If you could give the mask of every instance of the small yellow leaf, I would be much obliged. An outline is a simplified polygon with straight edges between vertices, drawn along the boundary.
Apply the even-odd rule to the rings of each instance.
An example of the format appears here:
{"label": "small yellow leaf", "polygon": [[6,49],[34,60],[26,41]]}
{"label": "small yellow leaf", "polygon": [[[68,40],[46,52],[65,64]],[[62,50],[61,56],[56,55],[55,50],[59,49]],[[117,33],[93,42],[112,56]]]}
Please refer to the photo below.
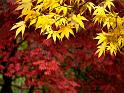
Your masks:
{"label": "small yellow leaf", "polygon": [[90,12],[91,14],[91,10],[95,8],[95,6],[92,2],[88,2],[86,5],[88,9]]}
{"label": "small yellow leaf", "polygon": [[79,14],[76,16],[77,15],[73,15],[72,19],[77,23],[84,29],[85,29],[84,26],[84,22],[83,24],[82,20],[87,20],[87,19]]}
{"label": "small yellow leaf", "polygon": [[54,31],[52,36],[55,43],[56,41],[57,38],[60,39],[60,36],[58,32],[56,31]]}
{"label": "small yellow leaf", "polygon": [[16,36],[15,37],[17,37],[17,35],[21,32],[22,33],[22,37],[23,37],[25,29],[26,26],[24,21],[21,21],[17,23],[10,29],[12,30],[17,28],[16,32]]}
{"label": "small yellow leaf", "polygon": [[68,7],[65,5],[63,6],[62,6],[58,9],[57,13],[59,14],[62,10],[64,17],[67,13]]}
{"label": "small yellow leaf", "polygon": [[62,4],[64,0],[60,0],[60,4]]}
{"label": "small yellow leaf", "polygon": [[39,4],[41,5],[37,5],[37,6],[32,9],[35,9],[37,11],[38,11],[42,10],[43,4]]}
{"label": "small yellow leaf", "polygon": [[36,23],[37,19],[35,18],[31,20],[30,19],[30,23],[29,26],[30,26]]}
{"label": "small yellow leaf", "polygon": [[20,5],[14,10],[21,10],[22,8],[22,15],[25,15],[31,10],[32,4],[31,0],[21,0],[23,1],[19,2]]}
{"label": "small yellow leaf", "polygon": [[61,41],[64,37],[65,36],[68,40],[69,36],[69,33],[73,35],[74,35],[74,33],[72,29],[68,26],[64,26],[66,27],[62,27],[58,32],[60,33],[61,39]]}
{"label": "small yellow leaf", "polygon": [[107,50],[109,50],[111,55],[114,55],[112,54],[116,55],[117,51],[118,49],[119,51],[118,45],[116,43],[110,42],[110,44],[111,45],[107,46]]}
{"label": "small yellow leaf", "polygon": [[104,32],[100,33],[99,33],[97,37],[94,39],[98,39],[98,41],[97,45],[101,44],[102,43],[107,40],[106,33]]}
{"label": "small yellow leaf", "polygon": [[110,24],[110,18],[108,17],[104,20],[103,21],[103,27],[107,26],[107,29],[109,29],[111,25]]}
{"label": "small yellow leaf", "polygon": [[114,6],[113,1],[115,0],[105,0],[105,2],[104,6],[109,8],[110,11],[112,5],[113,6]]}
{"label": "small yellow leaf", "polygon": [[58,31],[54,31],[52,30],[46,33],[47,35],[48,33],[47,39],[52,38],[53,38],[54,42],[56,42],[57,37],[60,41],[60,36]]}
{"label": "small yellow leaf", "polygon": [[99,57],[103,54],[105,54],[105,52],[107,45],[107,40],[106,33],[104,32],[100,33],[99,33],[97,37],[94,39],[98,39],[98,44],[97,42],[98,47],[96,48],[98,48],[96,52],[97,54],[98,52],[98,57]]}
{"label": "small yellow leaf", "polygon": [[107,42],[103,42],[102,44],[97,47],[99,49],[95,52],[98,53],[98,57],[101,57],[104,53],[105,55],[106,45],[107,47]]}

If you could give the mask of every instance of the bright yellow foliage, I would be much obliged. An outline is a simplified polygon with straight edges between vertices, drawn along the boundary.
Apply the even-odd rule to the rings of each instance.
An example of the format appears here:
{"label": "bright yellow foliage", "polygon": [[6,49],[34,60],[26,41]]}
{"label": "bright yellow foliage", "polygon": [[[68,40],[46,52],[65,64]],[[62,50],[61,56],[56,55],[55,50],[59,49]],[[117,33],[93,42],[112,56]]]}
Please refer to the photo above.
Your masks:
{"label": "bright yellow foliage", "polygon": [[[115,6],[114,5],[112,1],[114,0],[107,0],[101,3],[103,4],[99,6],[99,5],[94,8],[96,8],[93,14],[94,16],[93,21],[94,19],[94,23],[98,22],[101,26],[102,24],[102,27],[105,27],[106,26],[108,30],[108,32],[107,33],[103,32],[98,34],[98,36],[94,39],[98,39],[98,48],[97,46],[98,50],[95,52],[98,53],[99,58],[102,54],[105,54],[105,51],[110,51],[110,54],[113,55],[113,54],[116,55],[117,51],[121,51],[120,50],[124,45],[124,17],[119,17],[118,14],[111,10],[111,6]],[[108,11],[106,8],[107,6],[109,9]]]}
{"label": "bright yellow foliage", "polygon": [[91,17],[95,25],[96,23],[100,24],[101,28],[107,27],[108,31],[109,32],[103,32],[96,35],[98,36],[94,39],[98,39],[98,50],[95,52],[98,53],[98,57],[103,56],[101,55],[105,54],[105,51],[110,51],[110,54],[113,55],[113,54],[116,55],[117,51],[121,49],[124,45],[124,17],[119,17],[117,12],[116,14],[112,9],[113,6],[114,8],[114,0],[105,0],[97,5],[91,2],[89,2],[86,0],[68,0],[68,4],[66,0],[16,0],[16,1],[19,5],[16,9],[16,10],[20,10],[22,11],[20,16],[18,17],[22,17],[25,19],[22,21],[17,23],[13,26],[11,30],[15,29],[17,28],[16,32],[16,36],[20,34],[18,33],[22,33],[22,37],[23,36],[25,29],[26,25],[25,25],[28,21],[29,23],[30,24],[26,27],[34,26],[36,28],[34,29],[39,29],[41,30],[41,34],[46,34],[48,39],[52,37],[55,43],[57,39],[60,40],[62,40],[65,36],[65,38],[69,39],[69,35],[71,34],[74,36],[75,31],[78,32],[80,27],[81,28],[86,29],[84,22],[89,20],[85,18],[85,12],[89,11],[89,14],[93,17]]}
{"label": "bright yellow foliage", "polygon": [[[18,10],[22,10],[20,17],[24,17],[24,22],[30,22],[28,27],[33,26],[31,25],[35,26],[36,29],[41,29],[41,33],[43,34],[47,34],[49,36],[46,38],[54,38],[52,39],[56,42],[57,39],[62,40],[65,36],[68,40],[69,38],[69,34],[75,35],[74,34],[74,30],[73,30],[75,27],[77,32],[79,28],[80,27],[85,28],[83,21],[89,21],[83,16],[82,12],[77,13],[75,6],[81,4],[79,3],[84,4],[85,6],[85,8],[89,9],[90,13],[93,7],[94,7],[93,3],[89,2],[86,3],[86,6],[84,0],[69,0],[70,3],[68,4],[67,5],[66,0],[17,0],[17,3],[20,5],[15,9]],[[17,28],[17,32],[16,37],[19,33],[18,32],[19,32]],[[36,2],[36,4],[32,4],[35,2]],[[81,10],[80,7],[79,10]]]}

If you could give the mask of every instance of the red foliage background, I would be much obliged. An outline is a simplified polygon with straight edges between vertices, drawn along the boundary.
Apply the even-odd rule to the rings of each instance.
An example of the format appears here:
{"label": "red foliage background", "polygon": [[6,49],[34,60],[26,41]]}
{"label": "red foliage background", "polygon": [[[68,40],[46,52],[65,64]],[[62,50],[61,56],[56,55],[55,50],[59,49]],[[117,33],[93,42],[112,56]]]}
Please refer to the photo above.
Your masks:
{"label": "red foliage background", "polygon": [[[8,77],[16,78],[20,77],[24,77],[26,78],[24,87],[34,87],[36,92],[39,93],[38,89],[43,85],[48,87],[49,89],[49,93],[124,93],[124,57],[123,50],[122,52],[117,54],[117,56],[111,56],[108,54],[105,56],[98,59],[96,54],[94,54],[96,50],[96,45],[97,41],[93,39],[96,35],[96,33],[102,32],[98,24],[94,25],[91,21],[86,23],[87,29],[87,31],[81,31],[77,33],[75,37],[71,36],[69,40],[63,40],[62,42],[58,42],[54,43],[51,39],[46,40],[46,36],[44,36],[40,35],[38,30],[34,32],[34,28],[27,29],[23,38],[20,36],[15,39],[15,31],[10,31],[10,27],[11,28],[13,23],[14,23],[18,20],[17,17],[20,13],[13,11],[16,6],[11,2],[9,0],[8,5],[8,10],[4,12],[1,6],[2,13],[1,11],[0,16],[0,73]],[[117,7],[116,11],[120,11],[120,9],[124,6],[117,6]]]}

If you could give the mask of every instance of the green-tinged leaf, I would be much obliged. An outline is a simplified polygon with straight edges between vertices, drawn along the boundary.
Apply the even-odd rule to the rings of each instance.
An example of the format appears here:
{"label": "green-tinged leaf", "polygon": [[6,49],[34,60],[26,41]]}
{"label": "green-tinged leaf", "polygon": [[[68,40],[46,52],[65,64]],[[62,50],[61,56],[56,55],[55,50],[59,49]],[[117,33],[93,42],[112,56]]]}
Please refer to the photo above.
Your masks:
{"label": "green-tinged leaf", "polygon": [[28,48],[28,41],[24,41],[20,44],[22,45],[19,45],[18,50],[24,50]]}

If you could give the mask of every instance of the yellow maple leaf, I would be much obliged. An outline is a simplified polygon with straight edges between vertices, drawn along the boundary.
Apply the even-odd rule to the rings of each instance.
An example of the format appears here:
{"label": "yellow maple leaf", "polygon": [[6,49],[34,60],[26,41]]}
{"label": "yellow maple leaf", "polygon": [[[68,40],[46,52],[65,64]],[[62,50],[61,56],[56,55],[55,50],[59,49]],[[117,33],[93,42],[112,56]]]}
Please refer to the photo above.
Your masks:
{"label": "yellow maple leaf", "polygon": [[104,7],[98,6],[97,7],[96,5],[95,10],[93,14],[94,15],[105,15],[106,10],[107,11]]}
{"label": "yellow maple leaf", "polygon": [[91,10],[95,8],[95,6],[92,2],[88,2],[86,5],[86,6],[90,12],[91,14]]}
{"label": "yellow maple leaf", "polygon": [[110,11],[112,5],[113,6],[114,6],[113,1],[115,0],[105,0],[105,2],[104,7],[108,7]]}
{"label": "yellow maple leaf", "polygon": [[77,16],[75,15],[72,16],[72,20],[73,20],[77,23],[84,29],[85,29],[84,26],[84,22],[83,24],[82,20],[87,20],[83,15],[82,17],[79,13]]}
{"label": "yellow maple leaf", "polygon": [[102,43],[107,40],[106,33],[104,32],[97,34],[98,36],[94,39],[98,39],[98,41],[97,45],[101,44]]}
{"label": "yellow maple leaf", "polygon": [[60,18],[57,22],[55,22],[56,27],[63,25],[65,25],[69,22],[65,19],[67,18],[62,17],[64,18]]}
{"label": "yellow maple leaf", "polygon": [[11,28],[12,29],[10,30],[17,29],[16,32],[16,36],[15,36],[16,38],[19,33],[22,33],[22,37],[23,37],[25,29],[26,26],[24,21],[21,21],[17,23]]}
{"label": "yellow maple leaf", "polygon": [[67,13],[68,7],[65,3],[65,5],[60,7],[57,11],[58,15],[62,10],[64,17]]}
{"label": "yellow maple leaf", "polygon": [[107,11],[104,7],[98,6],[94,7],[96,8],[93,14],[94,15],[95,15],[93,19],[95,24],[97,22],[101,24],[107,17],[106,12]]}
{"label": "yellow maple leaf", "polygon": [[111,55],[114,55],[112,54],[116,55],[117,51],[118,50],[119,50],[118,44],[114,42],[110,42],[110,44],[111,45],[107,46],[107,50],[109,50]]}
{"label": "yellow maple leaf", "polygon": [[60,36],[58,31],[54,31],[52,30],[47,33],[48,34],[47,39],[51,38],[52,37],[55,43],[57,38],[60,40]]}
{"label": "yellow maple leaf", "polygon": [[37,11],[30,10],[32,11],[29,11],[27,15],[26,15],[24,20],[25,22],[29,20],[29,19],[33,19],[40,15],[41,14]]}
{"label": "yellow maple leaf", "polygon": [[109,29],[111,25],[110,20],[110,18],[108,17],[104,19],[103,22],[103,27],[107,26],[107,29]]}
{"label": "yellow maple leaf", "polygon": [[17,3],[21,4],[14,10],[21,10],[22,8],[22,15],[21,16],[25,15],[31,10],[32,4],[31,0],[22,0],[22,1]]}
{"label": "yellow maple leaf", "polygon": [[106,53],[105,52],[107,46],[107,42],[106,41],[104,42],[100,45],[96,48],[98,48],[96,52],[96,55],[98,52],[98,57],[102,57],[101,56]]}
{"label": "yellow maple leaf", "polygon": [[73,35],[74,35],[74,33],[72,29],[68,26],[64,26],[66,27],[62,27],[59,31],[58,29],[59,34],[60,32],[61,40],[65,37],[64,36],[68,39],[69,37],[69,33]]}
{"label": "yellow maple leaf", "polygon": [[100,33],[99,33],[97,37],[94,39],[98,39],[98,44],[97,42],[98,47],[96,48],[98,48],[96,52],[97,54],[98,52],[98,57],[99,57],[103,54],[105,54],[105,52],[107,45],[107,40],[106,33],[104,32]]}
{"label": "yellow maple leaf", "polygon": [[51,8],[54,4],[58,2],[58,0],[43,0],[43,4],[42,2],[43,6],[43,8],[44,10],[48,8]]}
{"label": "yellow maple leaf", "polygon": [[51,17],[53,16],[49,15],[42,15],[44,16],[39,16],[36,23],[36,30],[38,28],[42,28],[41,33],[42,33],[47,29],[50,27],[51,27],[51,25],[56,21],[52,18]]}
{"label": "yellow maple leaf", "polygon": [[118,39],[118,44],[121,48],[122,47],[124,46],[124,39],[121,35]]}
{"label": "yellow maple leaf", "polygon": [[31,20],[30,21],[29,27],[30,26],[36,23],[37,19],[38,18],[35,18]]}

